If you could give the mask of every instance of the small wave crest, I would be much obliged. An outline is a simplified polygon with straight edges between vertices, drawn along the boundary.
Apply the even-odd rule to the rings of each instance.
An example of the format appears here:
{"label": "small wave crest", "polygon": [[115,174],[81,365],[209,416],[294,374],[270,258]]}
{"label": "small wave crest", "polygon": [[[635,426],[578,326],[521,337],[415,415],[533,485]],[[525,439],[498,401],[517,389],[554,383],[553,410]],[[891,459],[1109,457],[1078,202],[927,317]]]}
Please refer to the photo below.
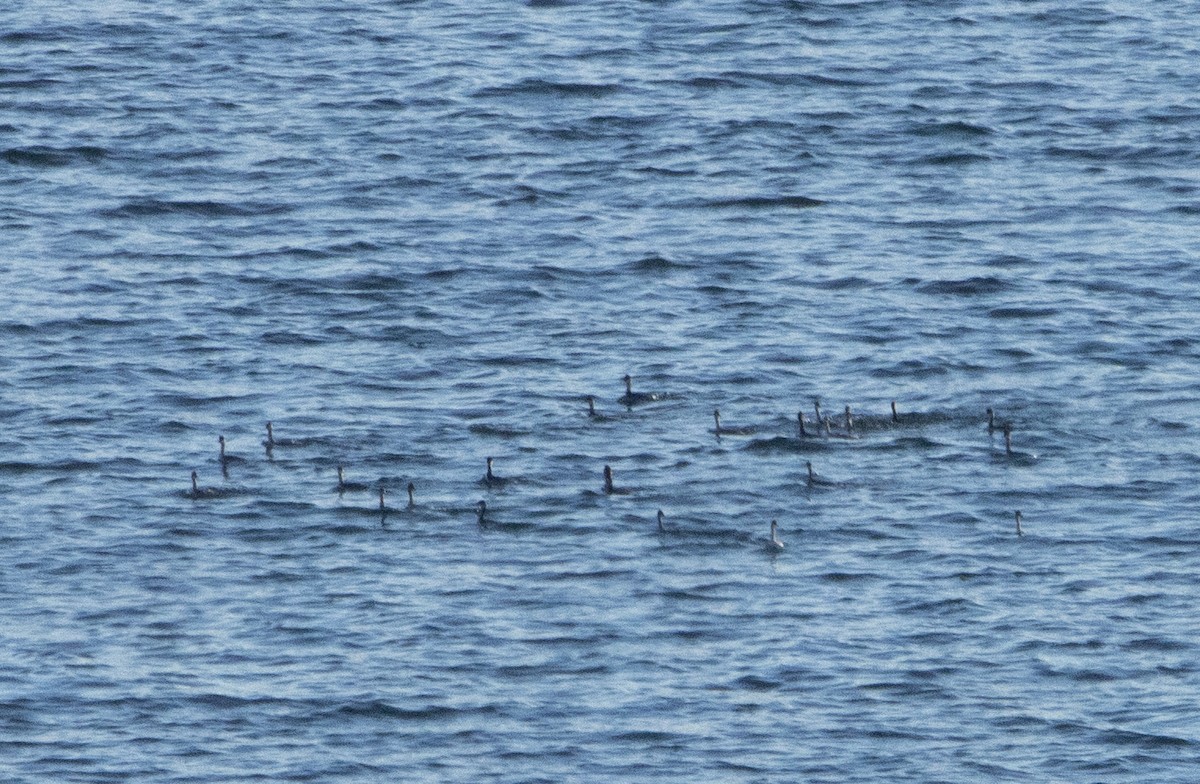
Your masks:
{"label": "small wave crest", "polygon": [[283,204],[271,202],[258,202],[234,203],[209,200],[172,200],[152,198],[139,198],[127,201],[119,206],[102,211],[104,217],[116,219],[125,219],[170,216],[187,216],[207,218],[236,217],[257,217],[286,214],[293,208]]}
{"label": "small wave crest", "polygon": [[80,146],[61,148],[45,146],[29,146],[31,147],[10,148],[0,153],[0,159],[11,165],[39,168],[59,168],[81,163],[93,163],[104,159],[109,154],[105,148],[93,146]]}

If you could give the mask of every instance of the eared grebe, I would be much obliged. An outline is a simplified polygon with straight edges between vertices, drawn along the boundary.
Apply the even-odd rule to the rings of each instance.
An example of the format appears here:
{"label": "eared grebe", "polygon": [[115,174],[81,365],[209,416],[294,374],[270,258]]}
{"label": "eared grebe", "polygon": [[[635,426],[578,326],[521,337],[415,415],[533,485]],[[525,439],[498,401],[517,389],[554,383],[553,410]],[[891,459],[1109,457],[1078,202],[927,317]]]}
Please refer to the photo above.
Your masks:
{"label": "eared grebe", "polygon": [[338,481],[335,489],[339,493],[350,491],[356,492],[359,491],[365,491],[369,489],[369,485],[358,482],[348,482],[344,480],[344,468],[340,464],[337,468],[337,473]]}
{"label": "eared grebe", "polygon": [[810,487],[818,486],[828,488],[844,486],[842,482],[828,478],[816,473],[811,461],[806,461],[806,484]]}
{"label": "eared grebe", "polygon": [[715,424],[714,433],[719,437],[722,435],[751,435],[755,432],[755,428],[747,426],[737,427],[722,427],[720,420],[720,414],[718,409],[714,409],[713,413]]}
{"label": "eared grebe", "polygon": [[488,517],[488,508],[485,501],[481,500],[477,503],[477,522],[480,528],[500,532],[518,533],[536,527],[529,522],[496,520]]}
{"label": "eared grebe", "polygon": [[632,379],[630,375],[626,374],[623,378],[626,388],[626,394],[618,398],[618,402],[629,407],[636,405],[658,401],[661,397],[656,393],[634,392],[632,389]]}
{"label": "eared grebe", "polygon": [[853,433],[840,430],[834,431],[829,417],[825,416],[822,422],[824,437],[828,438],[849,439],[857,438]]}
{"label": "eared grebe", "polygon": [[610,421],[612,417],[596,410],[595,403],[595,397],[589,394],[586,398],[588,406],[588,417],[594,422],[605,422]]}
{"label": "eared grebe", "polygon": [[480,483],[490,488],[501,487],[507,483],[508,479],[496,475],[493,471],[493,457],[486,457],[486,472]]}
{"label": "eared grebe", "polygon": [[224,435],[218,435],[219,447],[219,458],[222,465],[233,464],[240,464],[245,463],[244,458],[226,453],[226,444]]}
{"label": "eared grebe", "polygon": [[778,528],[777,521],[772,520],[770,528],[770,537],[765,543],[765,548],[770,552],[779,552],[784,549],[784,545],[778,536]]}
{"label": "eared grebe", "polygon": [[194,469],[191,473],[191,491],[189,495],[192,499],[211,498],[219,497],[220,489],[213,487],[202,487],[198,486],[198,474]]}
{"label": "eared grebe", "polygon": [[810,433],[806,430],[804,419],[802,411],[799,411],[797,415],[797,420],[799,428],[799,438],[812,438],[817,437],[816,434]]}
{"label": "eared grebe", "polygon": [[1013,426],[1011,422],[1004,422],[1003,425],[997,425],[997,429],[1002,430],[1004,438],[1004,450],[1002,454],[993,452],[993,457],[1009,463],[1030,465],[1037,462],[1038,456],[1032,453],[1015,449],[1013,445]]}
{"label": "eared grebe", "polygon": [[605,494],[612,495],[625,495],[631,492],[628,488],[620,487],[615,486],[613,482],[613,473],[610,465],[605,465],[603,473],[604,481],[603,490]]}
{"label": "eared grebe", "polygon": [[265,426],[267,434],[267,439],[262,443],[269,452],[275,447],[291,447],[302,446],[305,442],[297,439],[285,438],[276,439],[273,434],[273,427],[272,422],[268,421]]}

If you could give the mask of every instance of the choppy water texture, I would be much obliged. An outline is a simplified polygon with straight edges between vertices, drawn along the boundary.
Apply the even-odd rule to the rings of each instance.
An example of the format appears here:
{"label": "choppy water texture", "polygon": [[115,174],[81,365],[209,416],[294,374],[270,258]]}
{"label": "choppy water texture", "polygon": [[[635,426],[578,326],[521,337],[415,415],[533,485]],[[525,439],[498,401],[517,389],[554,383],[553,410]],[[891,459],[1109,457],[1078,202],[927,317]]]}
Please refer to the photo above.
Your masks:
{"label": "choppy water texture", "polygon": [[[173,2],[22,5],[0,11],[0,339],[0,515],[0,773],[11,782],[429,781],[1192,782],[1200,769],[1198,555],[1200,24],[1188,3],[648,2]],[[1012,455],[984,422],[987,407],[1012,426]],[[621,406],[624,374],[657,401]],[[753,434],[715,436],[713,408]],[[336,493],[336,466],[367,490]],[[819,435],[813,400],[834,420],[831,436]],[[763,549],[773,518],[786,549]],[[488,455],[505,484],[481,484]],[[852,439],[838,429],[848,404],[856,418]],[[218,462],[218,434],[238,461]],[[602,492],[606,464],[619,492]]]}

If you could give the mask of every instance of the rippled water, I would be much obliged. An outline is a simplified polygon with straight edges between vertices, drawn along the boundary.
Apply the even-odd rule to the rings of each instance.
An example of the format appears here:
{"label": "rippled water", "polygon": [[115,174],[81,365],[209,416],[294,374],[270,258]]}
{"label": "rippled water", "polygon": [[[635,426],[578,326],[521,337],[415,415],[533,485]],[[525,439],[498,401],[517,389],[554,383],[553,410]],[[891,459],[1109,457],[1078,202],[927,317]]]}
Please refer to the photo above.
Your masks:
{"label": "rippled water", "polygon": [[[1200,759],[1197,488],[1200,259],[1200,25],[1186,3],[647,2],[372,2],[40,5],[0,11],[0,337],[0,498],[0,772],[10,781],[1149,781],[1192,782]],[[988,406],[1013,427],[1011,454],[984,418]],[[623,407],[623,375],[659,400]],[[750,435],[713,434],[713,409]],[[336,493],[336,466],[368,490]],[[836,426],[824,437],[814,418],[817,400]],[[480,483],[489,455],[504,484]],[[763,547],[774,518],[786,548]],[[612,466],[617,493],[603,493],[603,466]],[[836,427],[851,405],[855,438]],[[238,461],[218,461],[218,434]]]}

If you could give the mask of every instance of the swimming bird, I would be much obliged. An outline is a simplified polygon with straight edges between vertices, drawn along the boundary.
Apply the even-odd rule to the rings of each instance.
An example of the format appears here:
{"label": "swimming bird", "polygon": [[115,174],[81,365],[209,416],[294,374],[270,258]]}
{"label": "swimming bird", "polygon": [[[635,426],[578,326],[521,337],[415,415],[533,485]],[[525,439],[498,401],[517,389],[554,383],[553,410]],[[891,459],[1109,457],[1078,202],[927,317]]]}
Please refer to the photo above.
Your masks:
{"label": "swimming bird", "polygon": [[379,485],[379,507],[380,511],[386,511],[385,500],[385,489],[383,485]]}
{"label": "swimming bird", "polygon": [[1003,460],[1014,465],[1022,465],[1029,466],[1038,461],[1038,456],[1018,449],[1013,449],[1013,423],[1006,421],[1003,426],[1004,432],[1004,453]]}
{"label": "swimming bird", "polygon": [[853,433],[853,422],[851,412],[851,407],[847,404],[844,411],[844,422],[847,433]]}
{"label": "swimming bird", "polygon": [[899,416],[897,410],[897,406],[896,401],[892,401],[891,405],[892,423],[899,423]]}
{"label": "swimming bird", "polygon": [[408,507],[411,508],[415,507],[415,502],[414,497],[415,487],[414,483],[410,481],[407,486],[408,500]]}
{"label": "swimming bird", "polygon": [[996,428],[993,409],[989,407],[986,409],[987,421],[987,429],[989,434],[994,432]]}
{"label": "swimming bird", "polygon": [[486,457],[486,471],[485,476],[479,482],[488,487],[503,487],[508,481],[506,478],[498,476],[493,473],[493,457]]}
{"label": "swimming bird", "polygon": [[339,465],[337,469],[338,482],[336,488],[337,492],[341,493],[349,491],[364,491],[369,489],[369,485],[358,482],[346,482],[344,479],[344,471],[343,466]]}
{"label": "swimming bird", "polygon": [[1018,509],[1015,513],[1016,533],[1018,536],[1022,536],[1023,534],[1021,527],[1022,514]]}
{"label": "swimming bird", "polygon": [[488,509],[485,501],[480,500],[477,505],[477,523],[480,528],[493,531],[515,533],[531,530],[535,527],[532,523],[525,522],[497,521],[488,517]]}
{"label": "swimming bird", "polygon": [[662,509],[657,510],[657,521],[658,531],[661,533],[665,533],[667,530],[664,524],[664,519],[665,515]]}
{"label": "swimming bird", "polygon": [[218,438],[220,450],[219,458],[222,465],[231,464],[240,464],[245,463],[245,459],[235,455],[226,454],[226,448],[225,437],[220,434]]}
{"label": "swimming bird", "polygon": [[824,420],[824,419],[821,413],[819,399],[814,399],[815,420],[814,421],[818,423],[818,428],[820,425]]}
{"label": "swimming bird", "polygon": [[628,488],[620,487],[616,487],[613,482],[613,473],[610,465],[604,465],[604,481],[603,492],[608,495],[625,495],[631,492]]}
{"label": "swimming bird", "polygon": [[807,482],[810,486],[816,484],[817,480],[813,466],[811,461],[806,461],[807,473]]}
{"label": "swimming bird", "polygon": [[750,435],[755,432],[755,428],[749,426],[737,427],[722,427],[720,420],[720,414],[718,409],[714,409],[713,415],[715,422],[714,433],[719,437],[722,435]]}
{"label": "swimming bird", "polygon": [[634,392],[632,389],[632,379],[630,375],[626,374],[623,378],[626,388],[626,393],[622,397],[618,398],[618,402],[629,407],[636,405],[657,401],[661,397],[656,393]]}
{"label": "swimming bird", "polygon": [[283,447],[291,447],[304,445],[302,441],[297,439],[285,438],[276,439],[273,434],[273,427],[272,422],[268,421],[265,426],[267,434],[267,439],[262,443],[269,452],[276,446]]}
{"label": "swimming bird", "polygon": [[194,469],[191,473],[191,491],[189,495],[192,499],[209,498],[219,497],[220,491],[217,487],[202,487],[198,486],[198,474]]}
{"label": "swimming bird", "polygon": [[834,431],[829,417],[825,416],[822,423],[824,435],[827,438],[853,439],[857,437],[853,433],[849,432]]}
{"label": "swimming bird", "polygon": [[596,410],[595,403],[595,397],[589,394],[586,398],[588,405],[588,415],[591,420],[595,422],[603,422],[610,421],[611,417]]}
{"label": "swimming bird", "polygon": [[784,549],[784,545],[778,536],[778,526],[776,520],[772,520],[770,528],[770,538],[764,544],[766,551],[775,553],[780,552]]}
{"label": "swimming bird", "polygon": [[799,427],[799,438],[812,438],[817,435],[807,432],[802,411],[797,413],[797,420]]}

